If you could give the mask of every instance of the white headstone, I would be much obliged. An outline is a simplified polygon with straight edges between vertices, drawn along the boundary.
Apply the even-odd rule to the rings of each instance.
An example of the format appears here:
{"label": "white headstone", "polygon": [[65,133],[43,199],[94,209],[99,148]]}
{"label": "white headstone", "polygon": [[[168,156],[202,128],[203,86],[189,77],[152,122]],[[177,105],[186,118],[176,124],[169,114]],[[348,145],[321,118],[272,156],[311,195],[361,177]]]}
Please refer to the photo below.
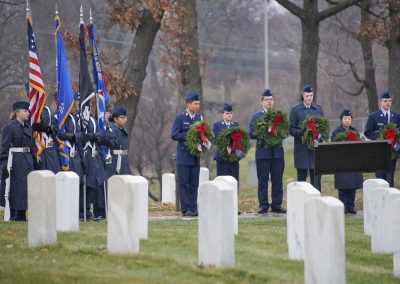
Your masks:
{"label": "white headstone", "polygon": [[320,192],[316,189],[309,183],[305,182],[292,182],[287,185],[287,233],[288,255],[289,259],[298,260],[304,259],[304,218],[305,220],[304,211],[304,203],[311,198],[320,196]]}
{"label": "white headstone", "polygon": [[400,251],[399,253],[395,253],[393,256],[393,261],[394,275],[396,278],[400,278]]}
{"label": "white headstone", "polygon": [[250,160],[248,161],[247,170],[247,185],[250,186],[257,186],[258,184],[257,172],[256,168],[256,164],[255,160]]}
{"label": "white headstone", "polygon": [[162,203],[166,204],[167,203],[177,204],[176,203],[176,190],[175,175],[171,173],[166,173],[162,175]]}
{"label": "white headstone", "polygon": [[107,235],[107,247],[109,252],[114,253],[139,253],[139,224],[138,220],[139,216],[139,208],[135,206],[138,202],[139,197],[139,193],[135,185],[132,180],[134,176],[126,175],[113,175],[108,181],[108,212]]}
{"label": "white headstone", "polygon": [[200,186],[200,193],[198,207],[199,212],[198,231],[198,264],[206,266],[211,265],[219,267],[228,267],[233,266],[235,262],[234,246],[234,241],[233,208],[233,191],[231,186],[224,182],[218,181],[204,182]]}
{"label": "white headstone", "polygon": [[234,225],[234,229],[235,235],[238,235],[238,183],[236,179],[234,177],[230,176],[218,176],[213,180],[216,181],[220,181],[228,183],[232,188],[233,192],[233,211]]}
{"label": "white headstone", "polygon": [[304,262],[304,267],[305,283],[310,284],[343,284],[346,282],[345,271],[345,249],[344,226],[344,206],[342,202],[333,197],[314,197],[305,202],[305,239]]}
{"label": "white headstone", "polygon": [[44,245],[48,245],[57,242],[56,217],[56,182],[54,173],[47,170],[43,170],[39,171],[34,171],[28,174],[28,207],[29,211],[28,220],[28,246],[33,247]]}
{"label": "white headstone", "polygon": [[370,193],[370,208],[373,215],[371,220],[371,247],[372,253],[389,253],[400,252],[400,251],[395,248],[400,248],[399,239],[399,235],[394,235],[400,231],[395,225],[396,221],[398,227],[400,224],[398,215],[400,212],[400,207],[395,208],[395,205],[400,203],[395,203],[394,201],[400,200],[400,191],[393,188],[381,188]]}
{"label": "white headstone", "polygon": [[139,194],[139,198],[135,202],[134,206],[138,208],[138,217],[137,221],[139,225],[139,238],[144,240],[148,238],[148,183],[147,179],[141,176],[133,176],[129,182],[133,183],[135,189]]}
{"label": "white headstone", "polygon": [[79,231],[79,176],[75,173],[71,171],[62,171],[56,174],[56,199],[57,221],[57,231]]}
{"label": "white headstone", "polygon": [[200,185],[204,182],[209,181],[209,169],[205,167],[201,167],[200,170],[199,181],[199,185]]}
{"label": "white headstone", "polygon": [[389,183],[386,181],[382,179],[369,179],[363,182],[363,209],[364,229],[364,233],[367,235],[371,235],[371,221],[375,213],[374,212],[371,208],[370,203],[371,205],[371,199],[370,194],[374,191],[380,188],[389,188]]}

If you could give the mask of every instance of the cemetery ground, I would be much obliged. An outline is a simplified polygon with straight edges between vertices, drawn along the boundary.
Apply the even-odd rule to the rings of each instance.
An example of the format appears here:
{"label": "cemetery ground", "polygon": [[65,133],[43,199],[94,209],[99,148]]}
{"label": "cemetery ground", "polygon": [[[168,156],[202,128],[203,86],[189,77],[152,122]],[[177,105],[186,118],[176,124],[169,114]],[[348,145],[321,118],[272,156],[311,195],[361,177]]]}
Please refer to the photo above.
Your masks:
{"label": "cemetery ground", "polygon": [[[136,255],[115,255],[107,253],[107,222],[95,222],[81,223],[79,233],[58,233],[58,244],[35,248],[29,248],[27,244],[27,224],[15,222],[8,223],[0,222],[0,283],[27,283],[70,282],[109,283],[118,282],[141,283],[304,283],[303,261],[290,261],[287,256],[286,229],[286,220],[283,216],[268,213],[266,217],[250,214],[250,218],[239,218],[239,233],[235,242],[235,264],[234,268],[220,269],[212,267],[198,267],[197,262],[197,220],[189,220],[154,218],[149,221],[149,239],[140,242],[140,253]],[[347,283],[399,283],[393,276],[392,255],[386,254],[371,254],[370,237],[364,235],[362,218],[347,215],[345,221],[346,275]],[[239,209],[243,212],[257,212],[256,188],[246,186],[246,172],[247,159],[241,162],[241,175],[239,199]],[[149,215],[154,217],[178,215],[173,207],[149,202]],[[284,180],[285,190],[287,182],[295,179],[295,172],[291,147],[286,147],[286,164]],[[333,188],[333,176],[323,176],[323,195],[337,196],[337,191]],[[362,198],[361,191],[357,191],[357,209],[362,210]],[[254,154],[250,152],[249,158],[253,158]],[[211,173],[211,180],[216,175]],[[366,178],[373,175],[365,175]]]}

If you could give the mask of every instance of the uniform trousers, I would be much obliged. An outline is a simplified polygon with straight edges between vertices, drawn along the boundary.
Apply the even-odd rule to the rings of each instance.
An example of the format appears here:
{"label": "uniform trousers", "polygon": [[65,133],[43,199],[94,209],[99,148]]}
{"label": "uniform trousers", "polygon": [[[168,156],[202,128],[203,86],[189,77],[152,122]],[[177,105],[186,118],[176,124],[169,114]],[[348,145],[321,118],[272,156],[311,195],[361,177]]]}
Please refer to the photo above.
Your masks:
{"label": "uniform trousers", "polygon": [[180,203],[181,207],[181,212],[184,213],[188,211],[195,213],[197,213],[197,198],[199,182],[200,165],[187,165],[177,164],[177,169],[179,188]]}
{"label": "uniform trousers", "polygon": [[390,171],[390,180],[388,180],[387,173],[383,171],[377,171],[376,173],[376,177],[379,178],[383,179],[389,182],[390,187],[394,187],[394,179],[395,171],[396,167],[397,159],[393,159],[391,160]]}
{"label": "uniform trousers", "polygon": [[[306,181],[307,176],[309,173],[310,178],[310,182],[315,188],[316,184],[314,173],[314,169],[297,169],[297,180],[300,181]],[[316,187],[320,192],[321,190],[321,176],[319,176],[317,182],[318,182],[318,186]]]}
{"label": "uniform trousers", "polygon": [[356,189],[338,189],[339,195],[339,199],[343,202],[345,209],[350,210],[348,211],[353,211],[355,206],[355,201]]}
{"label": "uniform trousers", "polygon": [[[283,186],[282,182],[285,163],[283,158],[279,158],[275,159],[256,159],[256,163],[258,183],[258,194],[259,208],[267,211],[269,207],[276,208],[280,208],[282,203],[283,191]],[[271,197],[272,201],[269,205],[268,196],[268,183],[270,174],[271,176],[271,181],[272,185],[271,190]]]}

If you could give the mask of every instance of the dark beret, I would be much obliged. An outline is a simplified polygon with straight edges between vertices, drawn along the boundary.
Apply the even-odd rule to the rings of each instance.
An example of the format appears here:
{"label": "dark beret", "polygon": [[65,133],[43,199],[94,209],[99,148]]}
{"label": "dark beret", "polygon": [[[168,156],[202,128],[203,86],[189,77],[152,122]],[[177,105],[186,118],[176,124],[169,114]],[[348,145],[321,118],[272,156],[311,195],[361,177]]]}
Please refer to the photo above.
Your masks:
{"label": "dark beret", "polygon": [[347,109],[343,110],[340,116],[340,120],[341,119],[345,116],[349,116],[353,117],[351,111]]}
{"label": "dark beret", "polygon": [[200,98],[199,94],[198,94],[194,92],[190,92],[186,94],[186,101],[199,101],[200,99]]}
{"label": "dark beret", "polygon": [[382,91],[380,95],[380,99],[390,99],[391,97],[390,93],[387,91]]}
{"label": "dark beret", "polygon": [[111,116],[109,117],[109,121],[113,121],[115,117],[116,118],[120,116],[126,116],[127,114],[127,110],[125,108],[121,107],[115,107],[112,112]]}
{"label": "dark beret", "polygon": [[313,90],[311,86],[307,84],[303,87],[303,92],[305,93],[309,93],[313,92]]}
{"label": "dark beret", "polygon": [[262,97],[269,97],[273,95],[271,91],[268,89],[267,89],[263,92]]}
{"label": "dark beret", "polygon": [[225,111],[229,112],[233,111],[233,109],[232,104],[228,104],[226,102],[223,106],[223,111]]}
{"label": "dark beret", "polygon": [[19,101],[21,102],[17,102],[13,104],[13,111],[15,111],[19,109],[22,109],[29,110],[29,104],[30,106],[29,102]]}

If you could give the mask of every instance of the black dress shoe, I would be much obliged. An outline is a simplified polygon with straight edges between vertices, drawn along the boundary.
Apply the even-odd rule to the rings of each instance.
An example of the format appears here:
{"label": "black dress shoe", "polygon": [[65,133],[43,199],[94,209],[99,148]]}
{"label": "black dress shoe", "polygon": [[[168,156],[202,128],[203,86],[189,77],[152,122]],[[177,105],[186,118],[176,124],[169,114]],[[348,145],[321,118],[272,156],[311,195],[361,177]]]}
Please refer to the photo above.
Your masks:
{"label": "black dress shoe", "polygon": [[277,208],[272,208],[272,212],[275,213],[286,213],[287,211],[281,207]]}
{"label": "black dress shoe", "polygon": [[191,211],[187,211],[182,214],[184,218],[185,217],[196,217],[197,215],[197,214]]}
{"label": "black dress shoe", "polygon": [[259,209],[258,214],[266,214],[268,212],[268,208],[266,209]]}
{"label": "black dress shoe", "polygon": [[347,209],[347,212],[351,214],[355,214],[358,212],[356,210],[352,209]]}

